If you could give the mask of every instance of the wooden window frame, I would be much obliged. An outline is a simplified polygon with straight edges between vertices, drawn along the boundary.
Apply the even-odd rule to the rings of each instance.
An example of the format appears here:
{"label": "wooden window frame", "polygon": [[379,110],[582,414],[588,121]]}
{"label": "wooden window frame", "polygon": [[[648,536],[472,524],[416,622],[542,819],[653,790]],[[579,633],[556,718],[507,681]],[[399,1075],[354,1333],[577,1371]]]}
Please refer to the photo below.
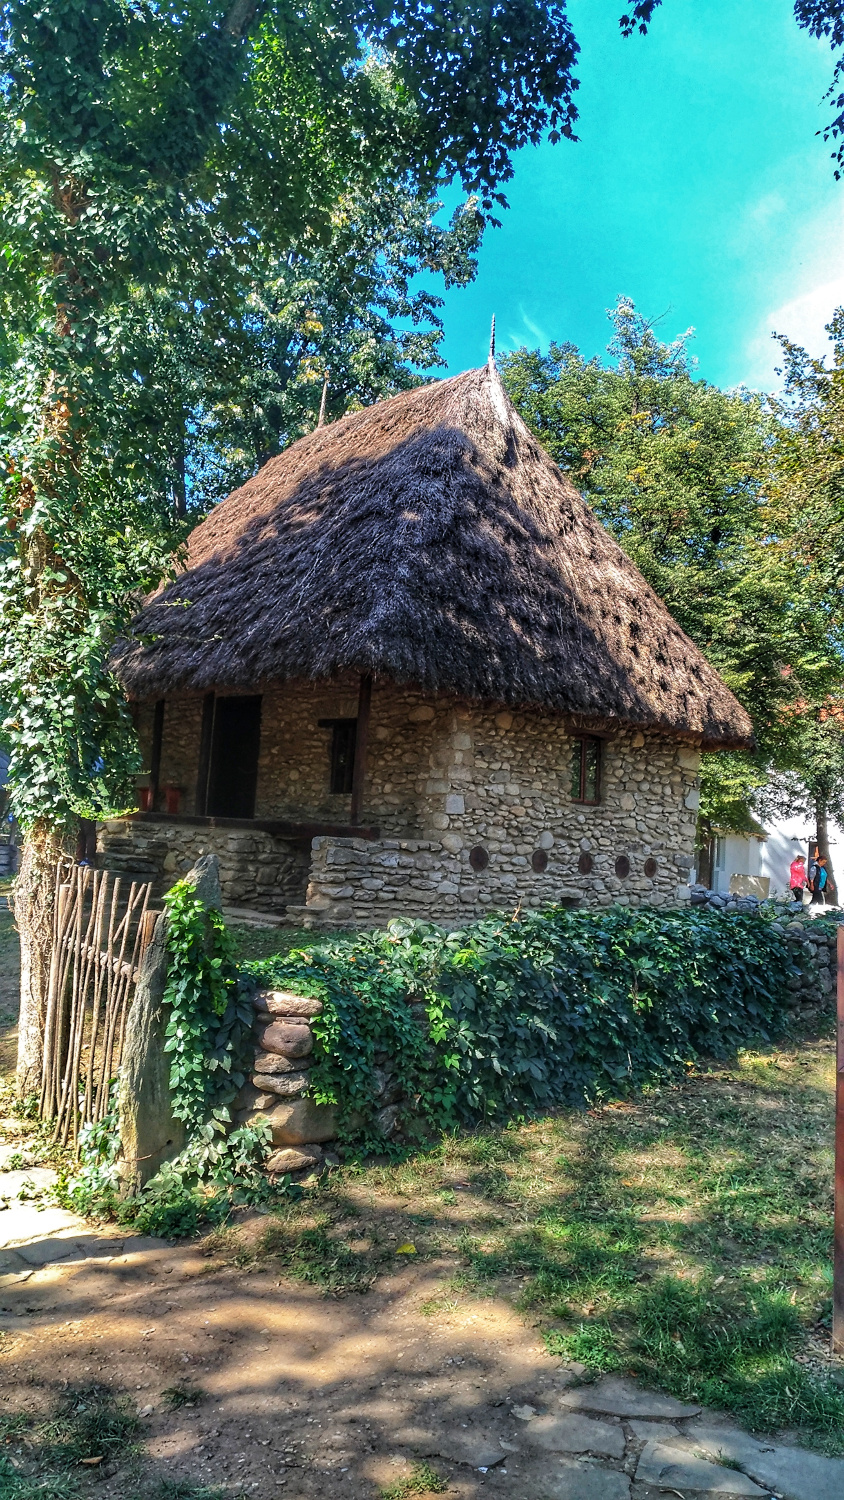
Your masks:
{"label": "wooden window frame", "polygon": [[[358,719],[348,717],[344,718],[320,719],[318,723],[319,727],[330,729],[332,733],[329,750],[329,796],[350,796],[353,791],[356,760]],[[340,765],[341,735],[347,750],[351,739],[351,757],[343,768],[343,784],[338,786]]]}
{"label": "wooden window frame", "polygon": [[[591,734],[573,737],[573,756],[579,757],[579,795],[572,794],[572,801],[580,805],[589,806],[597,806],[601,804],[602,791],[603,749],[604,737]],[[593,743],[597,748],[596,785],[594,798],[586,797],[587,757],[587,747]],[[572,774],[572,787],[574,783],[574,774]],[[574,773],[575,765],[571,770]]]}

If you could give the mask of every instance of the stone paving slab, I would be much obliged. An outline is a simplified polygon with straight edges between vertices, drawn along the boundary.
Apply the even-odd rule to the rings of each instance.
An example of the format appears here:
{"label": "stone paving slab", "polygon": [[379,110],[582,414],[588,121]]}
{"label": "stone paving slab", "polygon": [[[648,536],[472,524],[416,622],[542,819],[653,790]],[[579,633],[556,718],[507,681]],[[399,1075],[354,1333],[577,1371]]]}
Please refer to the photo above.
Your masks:
{"label": "stone paving slab", "polygon": [[675,1444],[652,1442],[646,1445],[636,1467],[636,1482],[674,1491],[689,1489],[701,1491],[705,1493],[735,1496],[767,1496],[767,1492],[744,1474],[697,1456],[693,1451]]}
{"label": "stone paving slab", "polygon": [[550,1416],[536,1417],[526,1424],[525,1441],[552,1452],[577,1453],[591,1453],[618,1458],[623,1457],[625,1450],[624,1435],[619,1425],[573,1413],[562,1417]]}
{"label": "stone paving slab", "polygon": [[627,1418],[650,1417],[676,1420],[698,1416],[701,1410],[699,1406],[686,1405],[665,1394],[652,1392],[628,1380],[611,1377],[565,1392],[560,1398],[563,1405],[573,1410],[590,1411]]}
{"label": "stone paving slab", "polygon": [[392,1436],[396,1444],[412,1449],[421,1457],[437,1457],[476,1469],[490,1469],[503,1462],[513,1450],[509,1445],[505,1450],[497,1433],[469,1426],[457,1426],[446,1422],[440,1431],[427,1430],[411,1427],[397,1429]]}
{"label": "stone paving slab", "polygon": [[733,1427],[706,1427],[692,1423],[687,1430],[687,1436],[696,1449],[736,1461],[756,1481],[783,1496],[785,1500],[844,1500],[844,1460],[824,1457],[799,1448],[765,1442]]}
{"label": "stone paving slab", "polygon": [[[9,1208],[0,1210],[0,1248],[16,1248],[20,1245],[59,1235],[88,1235],[92,1233],[90,1224],[79,1216],[58,1207],[39,1208],[32,1204],[15,1202]],[[2,1193],[3,1177],[0,1175],[0,1197]],[[113,1238],[113,1229],[110,1233]]]}
{"label": "stone paving slab", "polygon": [[549,1469],[542,1483],[543,1500],[590,1500],[630,1500],[630,1479],[623,1473],[572,1459],[561,1459],[559,1463],[559,1469]]}
{"label": "stone paving slab", "polygon": [[674,1441],[680,1436],[678,1427],[673,1424],[657,1420],[630,1419],[628,1424],[635,1438],[639,1441]]}
{"label": "stone paving slab", "polygon": [[40,1167],[3,1171],[0,1175],[0,1198],[7,1200],[16,1200],[20,1192],[32,1189],[40,1193],[45,1191],[54,1185],[57,1175],[53,1169]]}

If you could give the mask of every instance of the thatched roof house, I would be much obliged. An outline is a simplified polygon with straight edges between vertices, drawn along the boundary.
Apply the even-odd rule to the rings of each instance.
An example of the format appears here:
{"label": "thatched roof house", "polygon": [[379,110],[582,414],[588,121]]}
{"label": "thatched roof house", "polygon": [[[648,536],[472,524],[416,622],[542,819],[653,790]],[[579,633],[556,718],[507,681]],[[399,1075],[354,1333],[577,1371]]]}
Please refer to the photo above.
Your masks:
{"label": "thatched roof house", "polygon": [[748,715],[518,416],[492,362],[484,368],[400,395],[317,430],[271,461],[208,516],[189,538],[187,573],[150,602],[137,624],[153,643],[125,649],[120,673],[133,696],[295,679],[325,679],[345,671],[372,672],[441,693],[681,733],[709,747],[744,746],[752,736]]}
{"label": "thatched roof house", "polygon": [[[747,746],[752,740],[748,715],[518,416],[491,361],[485,368],[396,396],[303,437],[214,510],[190,537],[186,571],[150,600],[117,656],[118,670],[146,728],[152,771],[147,822],[169,817],[155,805],[163,785],[180,788],[168,816],[206,829],[225,815],[279,840],[317,836],[314,860],[327,860],[325,840],[355,834],[365,809],[370,840],[377,829],[429,844],[450,833],[452,865],[476,852],[471,883],[481,905],[497,892],[479,890],[477,864],[487,855],[486,871],[516,836],[502,810],[500,795],[479,788],[517,783],[515,766],[530,741],[532,774],[547,782],[533,839],[557,851],[574,803],[607,828],[610,789],[624,772],[611,746],[639,749],[640,771],[669,747],[673,770],[682,744],[691,774],[696,750]],[[557,855],[533,862],[541,900],[558,890],[617,894],[619,890],[577,867],[548,877]],[[387,746],[402,738],[398,721],[416,726],[398,801]],[[213,792],[246,758],[256,763],[237,796]],[[675,860],[690,853],[689,805],[683,827],[671,831]],[[598,770],[581,769],[578,798],[573,758],[601,755]],[[496,756],[510,783],[491,775]],[[517,789],[511,809],[529,800]],[[345,723],[345,752],[336,738]]]}

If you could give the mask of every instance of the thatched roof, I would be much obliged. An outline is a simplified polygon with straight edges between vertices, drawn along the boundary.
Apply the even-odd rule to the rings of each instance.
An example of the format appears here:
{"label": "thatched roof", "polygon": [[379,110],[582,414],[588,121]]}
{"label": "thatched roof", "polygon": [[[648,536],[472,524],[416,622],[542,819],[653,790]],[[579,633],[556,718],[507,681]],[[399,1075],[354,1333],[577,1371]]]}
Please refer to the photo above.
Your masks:
{"label": "thatched roof", "polygon": [[350,669],[477,700],[552,710],[581,722],[659,727],[715,747],[741,747],[751,740],[750,718],[518,416],[492,363],[484,368],[397,395],[303,437],[213,510],[190,536],[187,571],[147,603],[134,628],[147,639],[121,643],[116,658],[125,687],[135,698],[186,690],[249,686],[271,679],[325,679]]}

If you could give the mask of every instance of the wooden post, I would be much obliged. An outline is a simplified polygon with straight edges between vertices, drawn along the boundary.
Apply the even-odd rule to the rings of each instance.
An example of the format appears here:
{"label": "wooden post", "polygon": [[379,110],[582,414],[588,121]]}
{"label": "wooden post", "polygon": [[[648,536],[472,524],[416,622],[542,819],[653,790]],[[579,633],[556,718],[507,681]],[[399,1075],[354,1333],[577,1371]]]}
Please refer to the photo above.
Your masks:
{"label": "wooden post", "polygon": [[844,1353],[844,925],[839,925],[837,931],[837,1024],[835,1166],[834,1253],[832,1347],[833,1353]]}
{"label": "wooden post", "polygon": [[198,815],[205,815],[207,810],[209,777],[210,773],[215,711],[215,694],[211,693],[205,696],[203,701],[197,781],[195,801],[195,810]]}
{"label": "wooden post", "polygon": [[156,811],[159,788],[163,738],[165,707],[165,699],[160,699],[155,702],[152,744],[151,749],[150,782],[150,810]]}
{"label": "wooden post", "polygon": [[360,681],[352,785],[350,821],[352,825],[359,823],[362,809],[366,774],[372,686],[372,673],[361,674]]}

